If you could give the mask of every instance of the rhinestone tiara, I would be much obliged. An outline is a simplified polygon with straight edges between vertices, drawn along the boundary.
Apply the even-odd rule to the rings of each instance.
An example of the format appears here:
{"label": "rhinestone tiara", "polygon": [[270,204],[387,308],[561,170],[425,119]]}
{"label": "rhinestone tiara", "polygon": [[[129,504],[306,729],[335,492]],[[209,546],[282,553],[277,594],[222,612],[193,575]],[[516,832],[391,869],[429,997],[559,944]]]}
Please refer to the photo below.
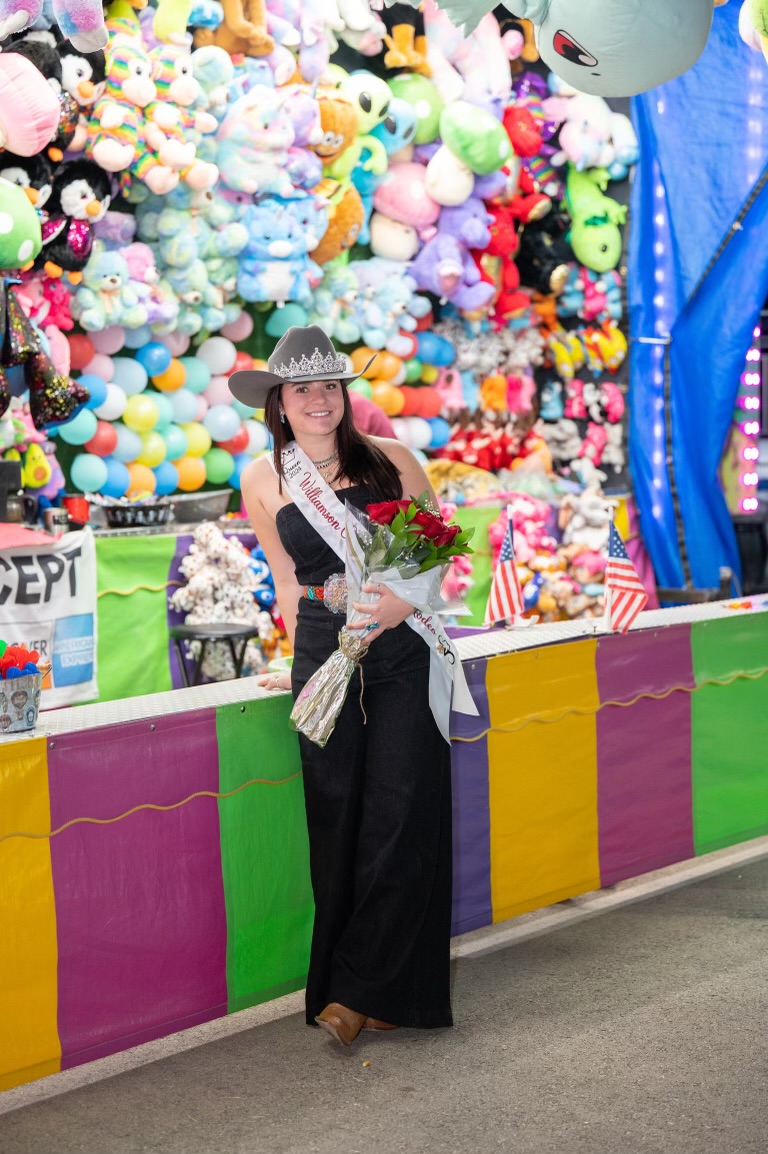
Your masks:
{"label": "rhinestone tiara", "polygon": [[304,355],[298,361],[293,357],[288,364],[279,364],[274,367],[274,374],[285,379],[293,379],[299,377],[310,377],[314,374],[323,375],[343,375],[349,373],[348,359],[342,354],[335,354],[329,353],[324,355],[317,347],[311,357]]}

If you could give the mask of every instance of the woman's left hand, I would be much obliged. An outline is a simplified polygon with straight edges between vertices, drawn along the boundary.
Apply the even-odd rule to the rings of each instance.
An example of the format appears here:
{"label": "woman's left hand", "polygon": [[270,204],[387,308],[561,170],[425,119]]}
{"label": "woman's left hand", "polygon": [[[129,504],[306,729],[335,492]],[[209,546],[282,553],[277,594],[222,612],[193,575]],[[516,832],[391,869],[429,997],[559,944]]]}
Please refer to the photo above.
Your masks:
{"label": "woman's left hand", "polygon": [[[353,606],[358,612],[369,615],[368,620],[346,626],[350,630],[364,631],[363,641],[367,645],[385,630],[397,627],[413,612],[413,607],[407,602],[397,596],[387,586],[374,583],[362,586],[362,593],[378,594],[378,600],[373,603],[352,602]],[[376,628],[370,628],[375,624]]]}

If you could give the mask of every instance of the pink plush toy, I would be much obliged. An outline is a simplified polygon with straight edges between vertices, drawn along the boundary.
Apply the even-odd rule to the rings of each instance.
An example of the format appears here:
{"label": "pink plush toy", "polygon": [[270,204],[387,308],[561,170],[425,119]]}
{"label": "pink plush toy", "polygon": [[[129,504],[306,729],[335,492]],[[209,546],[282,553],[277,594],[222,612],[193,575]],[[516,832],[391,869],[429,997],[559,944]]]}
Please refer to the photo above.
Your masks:
{"label": "pink plush toy", "polygon": [[604,451],[608,442],[608,434],[604,426],[589,422],[587,433],[579,452],[579,457],[589,459],[594,465],[599,466],[603,458]]}
{"label": "pink plush toy", "polygon": [[11,51],[4,51],[0,56],[0,147],[21,156],[33,156],[44,149],[55,136],[59,126],[60,106],[58,98],[39,70],[25,57]]}

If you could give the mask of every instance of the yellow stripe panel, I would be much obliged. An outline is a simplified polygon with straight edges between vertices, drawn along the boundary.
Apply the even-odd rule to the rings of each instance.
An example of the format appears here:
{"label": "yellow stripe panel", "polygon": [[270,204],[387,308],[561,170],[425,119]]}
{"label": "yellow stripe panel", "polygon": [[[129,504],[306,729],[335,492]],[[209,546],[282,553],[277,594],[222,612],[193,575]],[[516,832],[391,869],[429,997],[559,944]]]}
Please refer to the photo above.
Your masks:
{"label": "yellow stripe panel", "polygon": [[[491,887],[494,923],[599,887],[596,718],[571,715],[559,722],[544,725],[534,722],[511,734],[492,732],[488,738],[491,834]],[[599,698],[595,665],[596,639],[508,654],[488,661],[487,688],[492,726],[513,727],[529,716],[555,716],[569,708],[597,709]]]}
{"label": "yellow stripe panel", "polygon": [[[50,847],[49,840],[14,839],[0,844],[0,1046],[0,1091],[59,1070],[61,1050],[57,1030],[57,935]],[[50,813],[46,743],[41,737],[0,743],[0,835],[13,831],[42,831],[50,828]]]}

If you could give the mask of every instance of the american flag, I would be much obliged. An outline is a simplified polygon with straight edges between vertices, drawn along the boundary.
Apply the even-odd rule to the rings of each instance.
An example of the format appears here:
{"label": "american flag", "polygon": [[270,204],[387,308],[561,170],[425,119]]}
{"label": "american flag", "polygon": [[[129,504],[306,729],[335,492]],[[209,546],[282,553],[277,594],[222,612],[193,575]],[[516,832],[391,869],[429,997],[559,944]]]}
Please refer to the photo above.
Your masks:
{"label": "american flag", "polygon": [[486,614],[486,624],[490,625],[500,621],[516,621],[524,612],[524,604],[514,556],[513,537],[512,510],[508,507],[508,523],[503,542],[498,564],[494,573]]}
{"label": "american flag", "polygon": [[608,564],[606,570],[605,580],[608,603],[608,623],[611,631],[627,632],[638,614],[643,611],[648,601],[648,596],[627,553],[621,537],[612,522],[610,528]]}

